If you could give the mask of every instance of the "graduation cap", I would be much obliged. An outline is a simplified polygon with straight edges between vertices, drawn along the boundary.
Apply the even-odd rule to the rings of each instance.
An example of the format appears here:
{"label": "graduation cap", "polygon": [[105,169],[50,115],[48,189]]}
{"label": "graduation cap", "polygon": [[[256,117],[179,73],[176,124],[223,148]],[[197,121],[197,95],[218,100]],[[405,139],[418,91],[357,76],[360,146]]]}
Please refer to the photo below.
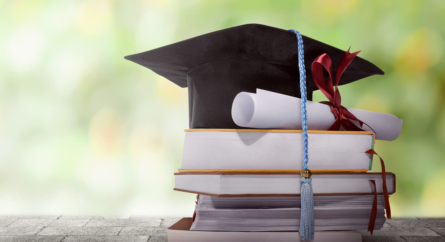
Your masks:
{"label": "graduation cap", "polygon": [[[240,92],[255,92],[257,88],[275,92],[300,98],[298,58],[298,45],[295,33],[290,31],[257,24],[247,24],[206,34],[152,50],[128,56],[124,58],[150,69],[181,87],[188,87],[189,101],[189,118],[190,128],[241,128],[233,122],[231,115],[231,109],[234,98]],[[332,60],[334,71],[345,53],[346,52],[305,36],[303,36],[304,50],[304,59],[307,76],[307,92],[308,100],[312,100],[312,92],[318,89],[312,79],[311,65],[315,58],[324,53],[328,54]],[[377,66],[357,56],[343,74],[339,84],[346,84],[376,74],[385,74]]]}

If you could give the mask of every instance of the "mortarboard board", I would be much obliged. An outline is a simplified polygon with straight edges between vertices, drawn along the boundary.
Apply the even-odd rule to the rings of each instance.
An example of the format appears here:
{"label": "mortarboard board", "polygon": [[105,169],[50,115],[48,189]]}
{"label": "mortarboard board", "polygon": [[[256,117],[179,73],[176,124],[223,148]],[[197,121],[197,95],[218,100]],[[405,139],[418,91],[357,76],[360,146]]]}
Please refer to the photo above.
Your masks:
{"label": "mortarboard board", "polygon": [[[232,101],[239,92],[255,92],[257,88],[275,92],[296,97],[300,97],[298,58],[298,45],[295,33],[285,30],[258,24],[247,24],[206,34],[152,50],[124,57],[125,58],[150,69],[181,87],[188,87],[189,99],[189,116],[190,128],[241,128],[234,123],[231,114]],[[312,80],[311,64],[320,54],[327,53],[332,60],[334,71],[345,53],[346,52],[305,36],[303,36],[304,50],[304,59],[307,76],[307,96],[311,101],[313,91],[318,89]],[[342,75],[339,85],[346,84],[376,74],[385,74],[377,66],[357,56]]]}

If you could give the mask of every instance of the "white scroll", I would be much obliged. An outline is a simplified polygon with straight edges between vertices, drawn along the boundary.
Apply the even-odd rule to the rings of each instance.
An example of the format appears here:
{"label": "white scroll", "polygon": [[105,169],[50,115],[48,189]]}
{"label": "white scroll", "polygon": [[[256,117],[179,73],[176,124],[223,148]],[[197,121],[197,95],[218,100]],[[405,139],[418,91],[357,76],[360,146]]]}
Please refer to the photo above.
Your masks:
{"label": "white scroll", "polygon": [[[301,129],[301,117],[300,98],[285,95],[260,89],[257,89],[257,93],[241,92],[236,96],[232,105],[232,117],[236,125],[243,127],[271,129]],[[370,126],[375,131],[376,139],[389,141],[394,140],[398,137],[401,131],[403,120],[398,118],[394,115],[363,110],[347,108],[356,117]],[[308,130],[327,130],[335,122],[335,116],[331,113],[329,105],[308,101],[307,104]],[[367,131],[373,131],[364,124],[361,128]],[[359,127],[360,127],[357,121],[351,121]]]}

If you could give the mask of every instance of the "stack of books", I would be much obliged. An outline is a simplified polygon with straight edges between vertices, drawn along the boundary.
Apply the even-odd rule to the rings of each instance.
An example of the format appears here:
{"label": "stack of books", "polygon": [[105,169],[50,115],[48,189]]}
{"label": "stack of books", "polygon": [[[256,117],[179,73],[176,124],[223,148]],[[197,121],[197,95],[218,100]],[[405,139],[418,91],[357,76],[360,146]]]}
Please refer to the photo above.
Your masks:
{"label": "stack of books", "polygon": [[[184,241],[210,241],[216,239],[220,241],[299,241],[300,197],[300,171],[303,167],[302,148],[302,134],[300,130],[216,129],[190,129],[185,131],[185,141],[181,169],[175,175],[175,190],[197,194],[197,202],[193,218],[184,218],[168,229],[169,242]],[[373,156],[365,152],[374,148],[375,138],[373,132],[361,131],[309,131],[309,152],[314,198],[315,220],[315,231],[314,241],[361,241],[361,234],[355,230],[368,230],[373,207],[376,206],[374,229],[381,229],[385,221],[385,200],[383,196],[383,178],[381,173],[370,173],[373,162]],[[386,183],[388,195],[395,192],[395,175],[386,171]]]}
{"label": "stack of books", "polygon": [[[395,116],[360,110],[348,109],[342,106],[338,85],[344,85],[374,75],[384,74],[380,68],[353,53],[341,50],[295,32],[258,24],[247,24],[213,32],[148,51],[124,57],[149,69],[179,86],[188,88],[190,130],[186,130],[184,151],[181,168],[175,175],[175,190],[198,194],[193,218],[184,218],[168,230],[169,241],[300,241],[299,228],[301,212],[310,213],[302,223],[307,229],[304,238],[312,238],[312,209],[309,182],[304,186],[305,209],[301,211],[300,198],[301,179],[307,183],[308,168],[312,173],[312,183],[314,210],[314,241],[361,241],[361,234],[355,230],[366,230],[381,229],[385,221],[385,212],[390,217],[388,194],[395,193],[395,176],[391,173],[371,173],[375,139],[394,140],[400,133],[402,121]],[[303,133],[297,129],[307,126],[309,131],[309,158],[303,167]],[[312,99],[312,92],[319,89],[329,101],[321,104],[306,101]],[[300,172],[304,167],[306,171],[304,179],[300,178]],[[350,130],[363,130],[374,131],[326,131],[343,129]]]}

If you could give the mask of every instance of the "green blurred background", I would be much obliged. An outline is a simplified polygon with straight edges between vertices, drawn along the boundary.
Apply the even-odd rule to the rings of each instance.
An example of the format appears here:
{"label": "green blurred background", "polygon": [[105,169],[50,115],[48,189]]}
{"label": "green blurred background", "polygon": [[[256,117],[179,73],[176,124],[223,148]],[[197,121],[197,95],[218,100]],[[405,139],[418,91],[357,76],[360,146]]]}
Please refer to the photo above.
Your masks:
{"label": "green blurred background", "polygon": [[[445,216],[445,70],[442,56],[445,33],[445,1],[366,1],[346,0],[324,1],[245,1],[127,0],[123,1],[53,0],[0,0],[0,214],[81,214],[121,216],[134,215],[169,216],[191,216],[194,205],[194,195],[173,191],[174,181],[173,174],[180,166],[184,129],[188,127],[187,90],[178,87],[148,70],[123,59],[123,56],[148,50],[213,31],[247,23],[259,23],[286,29],[297,29],[305,35],[345,50],[350,46],[352,51],[362,50],[360,56],[374,63],[387,73],[383,76],[375,76],[340,88],[344,106],[395,114],[405,120],[400,138],[392,142],[377,141],[376,150],[385,159],[387,170],[397,174],[397,193],[390,198],[394,216]],[[321,92],[315,92],[315,101],[325,100]],[[374,162],[374,171],[380,171],[379,162]]]}

